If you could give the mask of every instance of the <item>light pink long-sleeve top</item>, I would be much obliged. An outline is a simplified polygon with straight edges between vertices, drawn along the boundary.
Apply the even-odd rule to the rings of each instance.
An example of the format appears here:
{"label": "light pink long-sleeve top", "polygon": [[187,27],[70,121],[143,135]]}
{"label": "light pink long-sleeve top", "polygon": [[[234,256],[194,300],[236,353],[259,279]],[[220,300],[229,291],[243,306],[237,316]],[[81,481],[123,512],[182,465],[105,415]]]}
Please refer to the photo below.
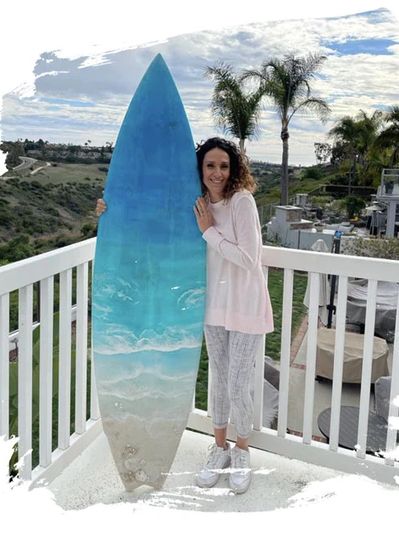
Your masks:
{"label": "light pink long-sleeve top", "polygon": [[223,326],[228,330],[256,334],[270,333],[274,329],[272,309],[266,284],[261,265],[262,238],[258,213],[253,195],[246,190],[235,193],[229,201],[222,200],[216,203],[208,203],[215,223],[202,234],[207,243],[207,288],[205,324]]}

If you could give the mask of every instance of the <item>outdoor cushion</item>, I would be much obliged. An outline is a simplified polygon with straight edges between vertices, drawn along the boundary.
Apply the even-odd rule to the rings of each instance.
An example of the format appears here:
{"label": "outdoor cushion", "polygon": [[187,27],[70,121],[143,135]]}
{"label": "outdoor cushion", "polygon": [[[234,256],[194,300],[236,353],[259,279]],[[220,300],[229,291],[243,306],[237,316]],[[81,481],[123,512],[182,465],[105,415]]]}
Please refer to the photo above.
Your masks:
{"label": "outdoor cushion", "polygon": [[375,409],[377,414],[381,416],[388,422],[390,400],[391,376],[384,376],[377,379],[375,383],[375,390],[374,388],[375,396]]}
{"label": "outdoor cushion", "polygon": [[270,383],[266,379],[264,380],[263,409],[263,418],[262,422],[264,427],[268,428],[272,427],[273,423],[277,417],[278,413],[279,391]]}
{"label": "outdoor cushion", "polygon": [[264,382],[263,405],[263,426],[269,428],[273,427],[273,423],[276,419],[278,414],[279,390],[279,379],[280,375],[279,370],[272,365],[272,359],[269,357],[265,357],[264,364]]}
{"label": "outdoor cushion", "polygon": [[270,383],[271,383],[276,390],[279,390],[279,384],[280,374],[279,370],[274,367],[272,363],[272,359],[269,357],[267,355],[264,359],[264,378]]}

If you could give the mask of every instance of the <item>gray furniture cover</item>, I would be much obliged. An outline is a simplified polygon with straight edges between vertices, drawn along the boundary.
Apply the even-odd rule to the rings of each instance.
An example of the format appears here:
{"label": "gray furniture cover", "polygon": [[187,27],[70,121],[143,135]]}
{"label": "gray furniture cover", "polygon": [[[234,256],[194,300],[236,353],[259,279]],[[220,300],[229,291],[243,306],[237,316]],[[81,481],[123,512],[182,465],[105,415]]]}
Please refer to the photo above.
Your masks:
{"label": "gray furniture cover", "polygon": [[[357,333],[345,331],[345,338],[343,372],[343,383],[361,383],[363,355],[364,335]],[[333,378],[335,344],[335,336],[336,330],[321,327],[318,331],[317,346],[316,375],[329,379]],[[373,350],[372,379],[371,377],[372,384],[380,377],[388,374],[387,357],[389,352],[387,342],[379,337],[374,337]]]}

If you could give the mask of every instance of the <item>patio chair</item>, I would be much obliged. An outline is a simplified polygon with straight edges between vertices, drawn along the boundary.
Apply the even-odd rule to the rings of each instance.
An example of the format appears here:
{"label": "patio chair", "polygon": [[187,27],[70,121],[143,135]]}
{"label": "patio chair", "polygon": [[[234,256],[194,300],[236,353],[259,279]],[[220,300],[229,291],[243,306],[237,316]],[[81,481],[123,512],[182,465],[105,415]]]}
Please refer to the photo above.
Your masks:
{"label": "patio chair", "polygon": [[384,418],[388,422],[389,411],[390,401],[390,393],[392,377],[390,376],[383,376],[378,378],[375,382],[374,388],[375,408],[376,414]]}
{"label": "patio chair", "polygon": [[263,426],[269,428],[276,429],[276,425],[278,413],[279,391],[279,387],[280,371],[273,366],[271,358],[266,356],[264,362],[264,383],[263,406]]}

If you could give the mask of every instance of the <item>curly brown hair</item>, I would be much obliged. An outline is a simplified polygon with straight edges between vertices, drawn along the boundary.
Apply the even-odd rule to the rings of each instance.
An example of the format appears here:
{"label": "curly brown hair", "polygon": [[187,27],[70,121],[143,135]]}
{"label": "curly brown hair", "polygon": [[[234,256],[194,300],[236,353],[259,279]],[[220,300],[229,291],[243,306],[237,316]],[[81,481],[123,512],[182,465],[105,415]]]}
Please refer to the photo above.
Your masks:
{"label": "curly brown hair", "polygon": [[223,193],[223,197],[227,200],[231,198],[235,192],[245,189],[253,193],[256,191],[257,185],[254,178],[251,174],[249,168],[249,161],[247,156],[241,152],[237,146],[232,142],[223,138],[218,137],[214,137],[197,144],[196,150],[197,158],[197,162],[201,183],[202,195],[207,196],[207,189],[203,181],[203,174],[202,170],[203,162],[206,153],[214,148],[218,148],[224,151],[229,155],[230,163],[230,175]]}

